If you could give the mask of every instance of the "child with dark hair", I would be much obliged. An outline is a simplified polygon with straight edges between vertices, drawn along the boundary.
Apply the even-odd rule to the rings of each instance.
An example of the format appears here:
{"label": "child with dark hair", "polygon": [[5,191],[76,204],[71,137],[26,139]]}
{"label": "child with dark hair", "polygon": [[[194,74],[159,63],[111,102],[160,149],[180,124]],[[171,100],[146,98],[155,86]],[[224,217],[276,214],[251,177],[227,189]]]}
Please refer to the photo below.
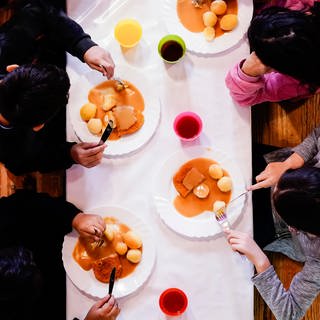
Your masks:
{"label": "child with dark hair", "polygon": [[69,168],[72,164],[78,163],[89,168],[100,163],[105,145],[98,146],[94,143],[73,143],[65,141],[65,129],[58,127],[56,122],[60,115],[64,117],[70,84],[68,76],[64,70],[52,65],[34,65],[30,64],[19,67],[7,75],[0,83],[0,161],[15,175],[36,171],[45,172]]}
{"label": "child with dark hair", "polygon": [[301,319],[320,291],[320,169],[313,167],[304,167],[296,170],[291,170],[284,173],[277,184],[273,193],[273,201],[277,212],[284,222],[288,224],[293,237],[298,242],[305,257],[305,262],[302,271],[296,274],[293,279],[288,290],[284,288],[273,267],[264,253],[251,237],[247,234],[233,230],[228,231],[228,240],[233,250],[238,251],[246,255],[249,260],[254,264],[257,273],[252,279],[255,286],[278,320],[296,320]]}
{"label": "child with dark hair", "polygon": [[[82,237],[90,238],[93,242],[99,240],[105,228],[104,220],[99,216],[91,214],[85,214],[73,205],[60,198],[52,198],[45,194],[39,194],[19,189],[15,194],[0,199],[1,222],[0,227],[0,319],[7,320],[29,319],[38,320],[43,319],[50,320],[65,319],[66,312],[65,307],[65,274],[61,258],[61,252],[64,235],[71,231],[72,226]],[[93,305],[84,320],[114,320],[120,311],[114,298],[108,295]],[[43,224],[44,213],[46,216],[47,224]]]}
{"label": "child with dark hair", "polygon": [[[13,64],[42,63],[56,64],[60,60],[60,55],[66,51],[88,64],[90,67],[99,71],[109,78],[113,76],[114,70],[114,63],[109,53],[92,41],[89,35],[84,32],[81,26],[67,16],[64,12],[49,4],[48,1],[38,0],[8,0],[0,2],[0,11],[2,18],[2,22],[0,19],[0,73],[6,73],[6,67]],[[64,63],[58,65],[64,68]]]}
{"label": "child with dark hair", "polygon": [[225,81],[234,100],[241,106],[248,106],[267,101],[279,101],[291,99],[299,99],[307,97],[317,92],[320,86],[320,39],[318,32],[320,25],[320,3],[313,1],[289,1],[279,1],[287,7],[272,7],[264,9],[253,18],[249,27],[247,34],[252,53],[249,57],[242,61],[229,71]]}

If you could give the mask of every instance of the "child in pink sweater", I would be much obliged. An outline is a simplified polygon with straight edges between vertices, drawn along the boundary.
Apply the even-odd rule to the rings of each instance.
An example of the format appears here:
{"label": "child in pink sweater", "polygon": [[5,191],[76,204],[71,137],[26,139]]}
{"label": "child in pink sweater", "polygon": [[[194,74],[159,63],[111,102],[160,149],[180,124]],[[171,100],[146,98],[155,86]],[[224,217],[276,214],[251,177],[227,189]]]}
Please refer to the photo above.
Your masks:
{"label": "child in pink sweater", "polygon": [[272,7],[264,9],[257,15],[253,19],[248,30],[248,39],[252,52],[249,57],[238,64],[229,71],[226,78],[226,84],[234,100],[241,106],[248,106],[266,101],[278,101],[296,98],[303,98],[311,95],[318,91],[320,87],[320,38],[318,32],[320,25],[320,3],[313,0],[296,1],[291,0],[283,1],[277,3],[286,7]]}

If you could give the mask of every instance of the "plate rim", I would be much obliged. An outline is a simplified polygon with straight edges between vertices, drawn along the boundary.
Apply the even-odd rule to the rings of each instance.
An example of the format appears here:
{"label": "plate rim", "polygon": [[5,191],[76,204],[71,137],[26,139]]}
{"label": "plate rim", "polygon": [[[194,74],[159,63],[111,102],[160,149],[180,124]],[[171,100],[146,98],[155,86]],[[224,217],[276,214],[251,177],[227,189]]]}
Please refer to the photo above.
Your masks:
{"label": "plate rim", "polygon": [[[62,247],[62,258],[63,264],[66,274],[73,284],[82,292],[94,298],[102,298],[107,295],[107,285],[95,279],[92,270],[86,271],[82,269],[72,257],[72,253],[68,249],[69,243],[66,242],[70,240],[74,247],[79,237],[78,233],[74,230],[65,235]],[[143,238],[147,235],[148,240],[147,244],[149,260],[145,262],[147,270],[143,272],[140,281],[133,281],[136,283],[136,287],[127,291],[124,293],[119,294],[117,290],[116,283],[113,293],[116,298],[123,298],[133,294],[145,285],[152,274],[155,266],[156,258],[156,251],[155,240],[150,227],[139,217],[129,209],[125,207],[116,205],[108,205],[104,206],[96,207],[85,211],[92,214],[99,214],[101,217],[112,216],[116,217],[116,214],[109,215],[103,213],[103,211],[112,210],[112,211],[117,210],[131,219],[135,220],[135,222],[141,225],[148,233],[140,236]],[[66,263],[72,260],[72,265],[77,267],[79,273],[82,273],[90,278],[92,274],[92,278],[96,280],[96,282],[86,287],[82,286],[79,281],[74,275],[70,275],[72,267]],[[134,274],[134,272],[127,277],[118,280],[118,286],[124,286],[123,282],[131,278]],[[105,290],[103,287],[103,294],[96,293],[97,286],[106,287]]]}
{"label": "plate rim", "polygon": [[[199,145],[200,146],[191,146],[171,153],[163,162],[159,170],[154,177],[152,188],[152,193],[153,201],[155,205],[156,211],[163,223],[172,230],[181,236],[194,239],[207,239],[222,235],[222,231],[217,221],[212,216],[212,220],[208,217],[212,212],[206,211],[201,214],[204,218],[202,219],[185,217],[176,211],[173,205],[173,198],[165,200],[159,192],[160,188],[158,183],[160,176],[164,176],[161,172],[170,161],[174,161],[177,156],[185,157],[186,159],[181,161],[176,170],[186,162],[196,158],[204,157],[208,153],[216,152],[220,156],[225,157],[233,166],[231,170],[222,163],[222,167],[228,171],[233,181],[240,179],[241,183],[235,190],[236,192],[234,197],[246,190],[246,181],[240,168],[235,171],[236,166],[234,160],[224,152],[217,148]],[[246,207],[246,203],[247,197],[245,196],[234,201],[228,219],[231,225],[235,224],[243,214]],[[195,227],[194,221],[196,221],[197,226],[205,226],[209,220],[210,226],[206,232],[199,231]],[[167,215],[169,215],[166,210],[171,210],[177,215],[172,220],[168,220]],[[166,192],[171,194],[174,187],[172,180],[172,176],[175,172],[171,172],[171,181],[167,181],[171,189]],[[205,153],[194,156],[188,156],[187,153],[194,153],[198,154],[200,152]],[[236,180],[231,174],[237,172]],[[220,163],[219,159],[212,157],[211,158],[219,163]],[[236,206],[240,207],[240,209],[236,209]]]}
{"label": "plate rim", "polygon": [[[122,138],[120,147],[116,145],[118,140],[113,141],[111,140],[107,141],[108,146],[103,153],[104,157],[110,158],[125,157],[137,152],[145,146],[154,136],[159,126],[161,117],[161,105],[159,97],[151,94],[152,90],[150,90],[151,85],[144,73],[139,70],[120,64],[121,65],[117,65],[117,76],[130,82],[141,92],[145,103],[144,116],[145,121],[142,127],[137,132]],[[91,134],[86,128],[85,122],[80,118],[80,110],[82,105],[88,102],[87,95],[89,93],[82,93],[82,97],[78,98],[79,95],[77,89],[82,86],[82,82],[86,87],[90,82],[91,88],[93,87],[108,80],[109,79],[104,78],[95,70],[88,70],[90,71],[78,75],[76,79],[73,80],[69,93],[70,95],[67,107],[69,117],[72,129],[78,139],[82,142],[99,142],[100,138],[101,137]],[[77,99],[81,100],[81,103],[76,103]],[[148,123],[146,123],[146,118],[147,117]],[[121,76],[125,74],[129,76]],[[87,98],[83,98],[85,94]]]}
{"label": "plate rim", "polygon": [[[224,52],[236,46],[244,37],[250,24],[252,18],[253,12],[253,5],[252,0],[237,0],[238,6],[238,14],[239,22],[237,28],[236,35],[233,36],[232,33],[226,33],[210,42],[206,41],[203,36],[201,37],[201,32],[197,35],[185,28],[179,20],[179,18],[176,13],[176,4],[178,0],[165,0],[163,8],[163,19],[167,30],[170,34],[173,31],[182,37],[186,43],[187,49],[189,51],[196,54],[213,55]],[[230,43],[226,46],[221,45],[222,40],[219,40],[224,36],[228,36]],[[200,43],[201,49],[195,46]],[[173,26],[175,26],[174,30],[169,30]],[[216,46],[214,42],[219,42]],[[202,49],[203,46],[206,49]],[[200,37],[198,40],[198,36]]]}

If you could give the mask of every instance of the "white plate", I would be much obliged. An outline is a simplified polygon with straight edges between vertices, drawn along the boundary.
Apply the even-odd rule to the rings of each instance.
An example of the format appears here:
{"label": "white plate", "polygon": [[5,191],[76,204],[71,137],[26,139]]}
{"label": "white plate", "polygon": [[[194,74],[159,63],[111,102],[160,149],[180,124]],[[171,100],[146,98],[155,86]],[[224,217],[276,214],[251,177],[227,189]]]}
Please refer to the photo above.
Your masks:
{"label": "white plate", "polygon": [[[146,75],[137,70],[128,67],[116,66],[116,76],[132,83],[141,93],[144,99],[145,104],[144,115],[144,124],[137,132],[122,137],[118,140],[107,140],[108,147],[105,149],[104,156],[115,157],[127,155],[138,150],[146,144],[152,137],[159,123],[160,117],[160,103],[158,98],[152,89],[152,84]],[[68,106],[71,123],[76,134],[82,142],[98,142],[101,138],[92,134],[88,130],[86,122],[81,119],[80,112],[82,105],[88,102],[88,91],[98,84],[106,81],[98,71],[92,71],[79,77],[71,86]]]}
{"label": "white plate", "polygon": [[[89,211],[88,212],[100,215],[104,217],[108,216],[117,218],[121,222],[127,225],[141,236],[143,243],[143,247],[142,258],[133,273],[122,279],[116,280],[114,287],[113,293],[116,298],[120,298],[128,295],[134,292],[142,286],[148,280],[153,268],[156,254],[154,242],[151,231],[141,220],[128,210],[123,208],[110,206],[110,207],[97,208]],[[106,296],[108,285],[99,281],[96,279],[92,270],[86,271],[79,266],[72,256],[73,251],[78,239],[78,234],[74,231],[65,236],[62,251],[62,256],[64,267],[68,276],[77,288],[92,296],[101,298]]]}
{"label": "white plate", "polygon": [[[213,215],[212,211],[206,211],[199,215],[191,218],[183,217],[175,208],[173,202],[178,193],[175,188],[172,180],[173,176],[184,163],[194,158],[209,158],[216,161],[229,173],[233,183],[231,198],[232,199],[246,190],[245,185],[245,181],[237,165],[229,157],[218,150],[207,147],[196,146],[184,149],[173,154],[167,159],[156,176],[154,183],[153,195],[157,211],[166,225],[176,232],[182,235],[193,238],[205,238],[214,236],[221,233],[221,228]],[[227,209],[227,216],[231,225],[235,222],[242,212],[246,198],[243,196],[233,202]]]}
{"label": "white plate", "polygon": [[253,9],[253,0],[238,0],[238,24],[236,28],[230,32],[226,32],[222,35],[210,42],[206,41],[202,33],[194,33],[185,28],[180,21],[176,10],[177,1],[173,0],[165,0],[164,11],[164,18],[167,29],[168,32],[180,35],[185,41],[187,49],[196,53],[211,54],[222,52],[234,46],[242,39],[248,28],[252,17]]}

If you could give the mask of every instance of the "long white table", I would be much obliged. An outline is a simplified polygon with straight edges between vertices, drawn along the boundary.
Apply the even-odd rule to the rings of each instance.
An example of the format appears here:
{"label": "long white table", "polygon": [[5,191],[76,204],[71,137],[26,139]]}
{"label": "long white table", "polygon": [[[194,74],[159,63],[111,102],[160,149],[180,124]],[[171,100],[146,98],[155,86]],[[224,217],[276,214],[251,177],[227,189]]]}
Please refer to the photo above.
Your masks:
{"label": "long white table", "polygon": [[[235,160],[248,185],[251,180],[251,134],[250,109],[236,106],[230,97],[224,83],[227,70],[238,61],[246,57],[249,51],[247,43],[243,40],[233,49],[220,54],[203,57],[188,52],[183,60],[175,65],[167,65],[162,62],[157,53],[157,44],[162,35],[167,33],[161,19],[161,8],[164,1],[140,0],[104,1],[68,0],[68,14],[79,22],[95,41],[110,50],[116,64],[136,68],[152,77],[155,82],[154,92],[161,100],[161,122],[152,140],[135,154],[122,159],[103,159],[102,164],[92,169],[88,169],[75,165],[67,171],[67,199],[85,212],[93,208],[111,205],[125,207],[134,212],[149,225],[153,231],[156,245],[156,263],[148,282],[134,294],[119,301],[122,310],[120,319],[133,320],[163,319],[157,303],[161,292],[168,287],[179,287],[187,293],[189,300],[189,306],[186,319],[203,320],[203,319],[248,320],[253,319],[253,287],[250,279],[253,273],[252,265],[246,261],[241,263],[235,257],[226,240],[222,235],[213,239],[200,241],[182,237],[172,231],[160,220],[153,203],[150,182],[160,169],[163,162],[170,154],[187,146],[177,139],[172,129],[173,118],[180,112],[188,110],[197,112],[204,120],[204,129],[200,139],[188,145],[201,145],[219,149]],[[113,38],[113,27],[119,18],[136,17],[141,23],[144,31],[143,38],[138,47],[131,50],[122,51]],[[67,319],[83,318],[95,300],[83,294],[67,278]],[[252,233],[252,205],[249,197],[243,214],[234,227],[242,231]],[[87,72],[89,68],[70,56],[67,69],[73,84],[81,73]],[[72,141],[75,137],[69,122],[68,137]],[[110,23],[109,14],[113,17]]]}

